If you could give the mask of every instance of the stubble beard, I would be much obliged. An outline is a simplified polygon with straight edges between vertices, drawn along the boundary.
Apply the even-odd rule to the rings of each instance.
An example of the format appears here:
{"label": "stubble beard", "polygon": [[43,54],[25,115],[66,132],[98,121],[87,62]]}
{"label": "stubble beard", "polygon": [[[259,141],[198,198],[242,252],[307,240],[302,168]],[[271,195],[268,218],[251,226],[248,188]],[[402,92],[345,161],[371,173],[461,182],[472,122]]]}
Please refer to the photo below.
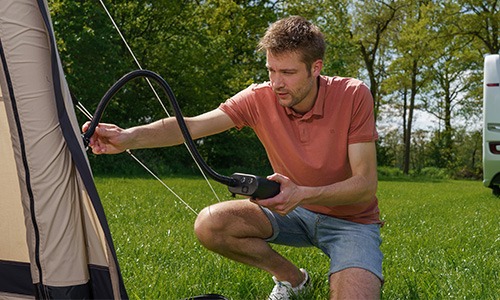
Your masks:
{"label": "stubble beard", "polygon": [[[283,90],[279,89],[274,91],[281,106],[291,108],[301,103],[309,94],[313,87],[314,81],[315,80],[310,80],[309,83],[296,91],[290,90]],[[287,97],[283,100],[279,95],[279,93],[284,93],[282,92],[287,93]],[[291,100],[287,101],[288,98],[291,98]],[[311,77],[307,78],[310,79]]]}

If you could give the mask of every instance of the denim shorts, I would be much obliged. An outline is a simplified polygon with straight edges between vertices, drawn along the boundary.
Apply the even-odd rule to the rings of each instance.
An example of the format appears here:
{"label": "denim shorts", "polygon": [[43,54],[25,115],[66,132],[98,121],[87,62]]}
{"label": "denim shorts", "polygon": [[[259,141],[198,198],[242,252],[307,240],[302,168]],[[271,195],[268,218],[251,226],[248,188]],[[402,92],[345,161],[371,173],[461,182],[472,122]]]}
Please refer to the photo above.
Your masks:
{"label": "denim shorts", "polygon": [[266,240],[270,243],[298,247],[307,247],[314,246],[322,250],[330,259],[330,264],[329,275],[345,269],[353,267],[360,268],[370,271],[375,275],[383,282],[382,267],[382,263],[383,255],[380,249],[381,240],[379,224],[362,224],[312,212],[301,207],[297,207],[295,210],[284,216],[275,213],[266,208],[262,207],[273,227],[273,235]]}

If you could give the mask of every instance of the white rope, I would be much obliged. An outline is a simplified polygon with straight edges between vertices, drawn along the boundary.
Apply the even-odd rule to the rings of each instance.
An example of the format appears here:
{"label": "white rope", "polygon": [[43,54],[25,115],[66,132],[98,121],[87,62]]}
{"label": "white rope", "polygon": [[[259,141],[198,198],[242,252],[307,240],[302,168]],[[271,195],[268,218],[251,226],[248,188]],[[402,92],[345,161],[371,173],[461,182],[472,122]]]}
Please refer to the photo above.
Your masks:
{"label": "white rope", "polygon": [[92,120],[92,114],[86,109],[82,103],[78,101],[77,105],[75,106],[90,120]]}
{"label": "white rope", "polygon": [[188,208],[196,215],[198,215],[198,213],[186,202],[168,186],[167,186],[163,180],[162,180],[154,173],[141,161],[134,155],[133,155],[129,149],[127,149],[126,152],[134,159],[146,170],[166,188],[178,199]]}
{"label": "white rope", "polygon": [[[139,69],[143,70],[143,69],[135,55],[115,21],[103,1],[104,0],[99,0],[101,4],[112,23],[125,45],[129,52],[133,58]],[[212,185],[208,179],[206,175],[199,164],[194,157],[194,155],[189,148],[185,141],[184,144],[194,161],[212,192],[216,198],[219,203],[221,201],[218,195],[215,191]],[[169,118],[170,115],[163,102],[156,91],[148,78],[146,78],[147,82],[164,111]]]}

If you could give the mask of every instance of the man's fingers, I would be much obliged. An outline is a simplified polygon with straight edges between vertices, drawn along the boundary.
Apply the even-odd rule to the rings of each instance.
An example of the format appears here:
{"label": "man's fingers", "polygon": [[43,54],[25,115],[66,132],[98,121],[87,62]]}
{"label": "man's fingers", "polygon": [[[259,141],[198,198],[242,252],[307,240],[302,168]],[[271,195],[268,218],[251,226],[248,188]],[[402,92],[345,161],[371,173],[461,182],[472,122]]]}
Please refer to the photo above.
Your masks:
{"label": "man's fingers", "polygon": [[90,121],[85,122],[82,126],[82,132],[86,132],[88,129],[90,125]]}
{"label": "man's fingers", "polygon": [[93,143],[92,150],[94,154],[105,154],[107,149],[105,144],[100,142],[98,139]]}
{"label": "man's fingers", "polygon": [[275,173],[267,177],[267,179],[270,180],[275,181],[281,184],[285,182],[285,181],[289,179],[285,176],[278,173]]}

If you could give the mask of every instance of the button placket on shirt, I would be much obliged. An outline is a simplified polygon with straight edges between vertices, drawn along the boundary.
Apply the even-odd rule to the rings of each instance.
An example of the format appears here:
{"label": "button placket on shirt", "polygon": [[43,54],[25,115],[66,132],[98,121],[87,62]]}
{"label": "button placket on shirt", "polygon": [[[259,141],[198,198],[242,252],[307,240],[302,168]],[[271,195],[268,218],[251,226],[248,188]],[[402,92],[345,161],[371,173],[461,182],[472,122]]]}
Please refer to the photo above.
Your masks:
{"label": "button placket on shirt", "polygon": [[300,140],[303,143],[308,142],[310,137],[308,128],[308,124],[307,120],[301,119],[298,123],[299,132]]}

